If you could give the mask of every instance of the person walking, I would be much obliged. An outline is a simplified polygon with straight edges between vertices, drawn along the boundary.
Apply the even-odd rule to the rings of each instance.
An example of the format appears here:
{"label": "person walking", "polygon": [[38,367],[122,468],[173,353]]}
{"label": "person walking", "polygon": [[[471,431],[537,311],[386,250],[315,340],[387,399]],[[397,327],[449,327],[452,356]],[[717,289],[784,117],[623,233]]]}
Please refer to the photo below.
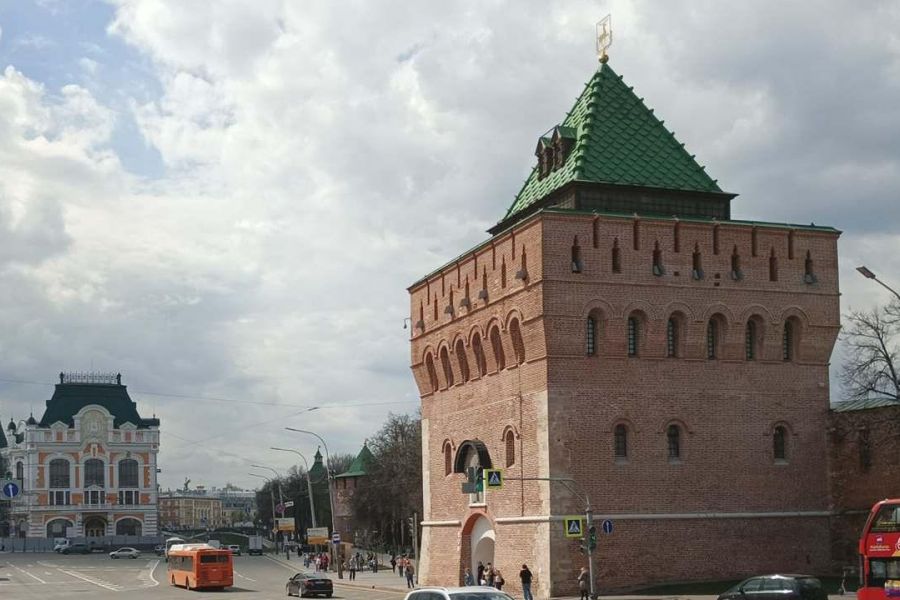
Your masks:
{"label": "person walking", "polygon": [[469,568],[465,568],[463,586],[474,586],[475,582],[474,578]]}
{"label": "person walking", "polygon": [[397,563],[396,554],[392,553],[389,561],[392,568],[392,573],[396,573],[396,567]]}
{"label": "person walking", "polygon": [[577,580],[578,582],[580,593],[580,600],[589,600],[589,576],[586,567],[581,567]]}
{"label": "person walking", "polygon": [[494,577],[495,575],[493,565],[489,562],[486,566],[484,574],[485,581],[485,585],[489,587],[494,587]]}
{"label": "person walking", "polygon": [[408,589],[414,589],[414,579],[415,569],[411,561],[407,560],[405,568],[405,573],[407,584]]}
{"label": "person walking", "polygon": [[407,559],[405,554],[400,557],[398,564],[398,572],[401,577],[405,577],[405,567],[407,563],[408,559]]}
{"label": "person walking", "polygon": [[485,585],[485,581],[484,576],[485,568],[482,562],[479,560],[477,567],[477,574],[476,579],[477,585]]}
{"label": "person walking", "polygon": [[321,556],[317,555],[314,562],[315,566],[315,572],[318,573],[320,569],[321,565]]}
{"label": "person walking", "polygon": [[349,564],[349,580],[354,581],[356,578],[357,565],[355,560],[351,557]]}
{"label": "person walking", "polygon": [[498,590],[502,590],[502,587],[505,581],[499,569],[495,567],[494,570],[494,585]]}
{"label": "person walking", "polygon": [[519,574],[522,586],[523,594],[523,600],[534,600],[531,591],[532,573],[526,564],[523,564]]}

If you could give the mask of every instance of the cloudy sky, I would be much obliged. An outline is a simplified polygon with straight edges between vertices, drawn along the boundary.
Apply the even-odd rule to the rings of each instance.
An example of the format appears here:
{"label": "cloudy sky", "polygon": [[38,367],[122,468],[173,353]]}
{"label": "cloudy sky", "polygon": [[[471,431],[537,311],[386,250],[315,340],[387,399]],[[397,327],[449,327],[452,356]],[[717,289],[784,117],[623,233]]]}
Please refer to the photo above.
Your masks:
{"label": "cloudy sky", "polygon": [[487,0],[444,2],[222,0],[214,3],[173,0],[5,0],[0,12],[0,418],[39,416],[59,370],[120,371],[141,411],[162,418],[161,484],[255,485],[247,464],[259,461],[285,470],[292,460],[267,448],[284,444],[313,454],[314,441],[281,428],[307,425],[325,436],[332,452],[355,452],[389,412],[415,411],[418,399],[408,369],[406,285],[486,237],[485,230],[502,216],[532,166],[535,139],[562,118],[596,67],[593,23],[610,11],[615,22],[611,62],[727,191],[741,194],[732,206],[736,218],[834,225],[841,230],[843,308],[863,308],[886,299],[885,292],[852,271],[862,263],[900,287],[900,5],[896,1],[829,1],[556,2]]}

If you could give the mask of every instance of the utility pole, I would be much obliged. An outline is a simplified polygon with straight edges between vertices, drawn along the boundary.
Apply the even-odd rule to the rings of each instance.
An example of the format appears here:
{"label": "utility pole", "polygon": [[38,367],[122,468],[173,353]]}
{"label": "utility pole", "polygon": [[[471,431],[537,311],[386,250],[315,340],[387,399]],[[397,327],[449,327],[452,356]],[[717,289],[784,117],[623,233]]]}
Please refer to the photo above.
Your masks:
{"label": "utility pole", "polygon": [[417,512],[414,512],[411,525],[413,548],[413,555],[415,567],[414,578],[414,584],[418,586],[419,578],[418,547],[418,516]]}
{"label": "utility pole", "polygon": [[589,499],[586,495],[586,504],[585,519],[586,523],[585,527],[588,533],[588,537],[586,541],[586,550],[588,565],[588,570],[590,586],[589,585],[590,598],[594,600],[598,599],[595,590],[595,586],[593,553],[595,542],[595,537],[596,533],[593,526],[593,513]]}

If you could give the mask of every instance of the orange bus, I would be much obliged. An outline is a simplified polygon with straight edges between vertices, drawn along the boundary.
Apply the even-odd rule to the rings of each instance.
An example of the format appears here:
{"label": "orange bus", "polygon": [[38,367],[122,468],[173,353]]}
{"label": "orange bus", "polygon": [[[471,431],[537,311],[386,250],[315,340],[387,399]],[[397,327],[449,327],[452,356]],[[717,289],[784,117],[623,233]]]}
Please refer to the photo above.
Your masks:
{"label": "orange bus", "polygon": [[887,499],[876,503],[871,510],[859,542],[860,566],[860,586],[857,592],[857,600],[883,600],[900,597],[900,499]]}
{"label": "orange bus", "polygon": [[233,585],[233,564],[232,553],[226,549],[218,549],[206,544],[174,544],[168,551],[168,574],[171,585],[176,586],[181,586],[187,589],[215,588],[220,590]]}

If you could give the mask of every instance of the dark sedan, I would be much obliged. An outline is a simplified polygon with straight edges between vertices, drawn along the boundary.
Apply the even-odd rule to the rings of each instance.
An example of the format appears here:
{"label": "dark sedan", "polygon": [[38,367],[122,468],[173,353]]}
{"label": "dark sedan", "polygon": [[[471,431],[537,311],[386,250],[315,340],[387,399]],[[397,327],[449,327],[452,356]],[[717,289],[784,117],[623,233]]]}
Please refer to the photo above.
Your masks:
{"label": "dark sedan", "polygon": [[286,591],[288,596],[296,595],[302,597],[318,595],[323,595],[330,598],[333,594],[333,585],[330,579],[323,577],[318,577],[301,573],[297,573],[289,579],[286,585]]}
{"label": "dark sedan", "polygon": [[718,600],[827,600],[827,594],[818,579],[807,575],[765,575],[751,578],[744,581],[718,596]]}

